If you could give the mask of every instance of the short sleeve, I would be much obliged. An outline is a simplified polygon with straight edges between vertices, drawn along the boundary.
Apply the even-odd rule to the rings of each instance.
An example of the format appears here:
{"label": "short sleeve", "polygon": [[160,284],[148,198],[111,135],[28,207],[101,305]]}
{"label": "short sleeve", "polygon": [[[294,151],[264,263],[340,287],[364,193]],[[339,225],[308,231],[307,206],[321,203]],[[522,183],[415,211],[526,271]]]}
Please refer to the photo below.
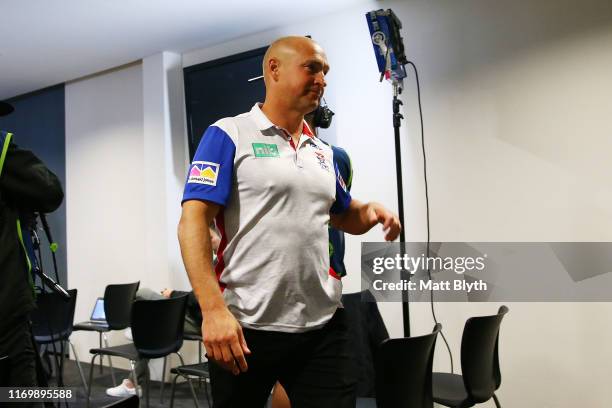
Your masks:
{"label": "short sleeve", "polygon": [[236,147],[229,135],[219,127],[213,125],[206,130],[196,151],[187,176],[182,202],[190,200],[201,200],[208,201],[225,206],[231,193],[233,177],[233,169]]}
{"label": "short sleeve", "polygon": [[349,206],[351,201],[351,197],[343,177],[339,170],[337,163],[334,163],[334,166],[336,178],[336,197],[335,201],[330,210],[331,214],[338,214],[343,212],[347,210]]}

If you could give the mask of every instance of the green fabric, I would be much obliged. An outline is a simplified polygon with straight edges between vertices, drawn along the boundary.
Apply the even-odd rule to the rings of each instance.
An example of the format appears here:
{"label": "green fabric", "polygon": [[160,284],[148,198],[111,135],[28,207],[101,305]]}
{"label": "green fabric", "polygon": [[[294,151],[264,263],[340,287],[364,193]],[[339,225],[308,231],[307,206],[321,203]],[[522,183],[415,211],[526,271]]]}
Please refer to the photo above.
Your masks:
{"label": "green fabric", "polygon": [[12,137],[12,133],[7,133],[3,144],[2,151],[0,155],[0,175],[2,174],[2,170],[10,142]]}
{"label": "green fabric", "polygon": [[28,280],[31,287],[34,298],[36,298],[36,292],[34,287],[34,283],[31,275],[32,265],[26,250],[25,245],[23,241],[22,231],[19,218],[18,220],[17,218],[17,229],[18,237],[26,258],[28,269]]}
{"label": "green fabric", "polygon": [[350,192],[351,186],[352,188],[353,170],[352,161],[349,155],[347,153],[347,156],[349,160],[349,171],[350,169],[349,177],[347,183],[347,187]]}

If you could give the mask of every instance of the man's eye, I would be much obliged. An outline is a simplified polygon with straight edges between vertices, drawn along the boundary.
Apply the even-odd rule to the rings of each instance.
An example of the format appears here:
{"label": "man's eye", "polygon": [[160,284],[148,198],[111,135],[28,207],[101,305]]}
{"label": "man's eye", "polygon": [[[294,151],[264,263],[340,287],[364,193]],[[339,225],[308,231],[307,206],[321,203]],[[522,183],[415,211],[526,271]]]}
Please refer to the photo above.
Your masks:
{"label": "man's eye", "polygon": [[317,64],[313,63],[311,64],[307,64],[306,67],[309,71],[313,73],[317,73],[317,72],[321,71],[321,66]]}

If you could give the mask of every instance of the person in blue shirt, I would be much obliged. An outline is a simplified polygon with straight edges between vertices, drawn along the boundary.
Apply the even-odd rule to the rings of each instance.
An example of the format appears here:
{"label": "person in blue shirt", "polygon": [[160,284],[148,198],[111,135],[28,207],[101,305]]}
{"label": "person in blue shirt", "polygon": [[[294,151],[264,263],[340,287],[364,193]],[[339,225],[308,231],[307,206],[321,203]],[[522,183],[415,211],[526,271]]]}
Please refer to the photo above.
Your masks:
{"label": "person in blue shirt", "polygon": [[[281,38],[272,44],[264,57],[265,101],[244,114],[220,120],[206,130],[190,166],[182,202],[182,213],[178,231],[183,260],[203,316],[202,332],[209,360],[214,407],[263,407],[275,382],[280,380],[295,406],[355,407],[354,381],[350,380],[353,361],[345,311],[341,307],[342,282],[330,272],[328,224],[351,234],[363,234],[379,223],[383,226],[386,241],[396,240],[401,227],[397,216],[380,204],[373,202],[365,203],[351,197],[333,156],[333,150],[315,137],[304,122],[304,115],[316,108],[326,85],[325,78],[329,65],[323,49],[312,40],[298,36]],[[217,265],[213,272],[210,242],[206,226],[214,220],[222,235]]]}

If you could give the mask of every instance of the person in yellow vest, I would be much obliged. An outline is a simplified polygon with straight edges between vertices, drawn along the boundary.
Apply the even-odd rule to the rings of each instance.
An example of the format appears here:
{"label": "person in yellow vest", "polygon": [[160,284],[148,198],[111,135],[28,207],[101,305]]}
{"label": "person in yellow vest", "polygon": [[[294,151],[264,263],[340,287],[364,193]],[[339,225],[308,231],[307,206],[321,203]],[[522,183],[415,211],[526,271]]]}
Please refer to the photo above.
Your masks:
{"label": "person in yellow vest", "polygon": [[[59,179],[32,152],[18,147],[14,142],[14,134],[0,130],[0,363],[0,387],[25,387],[37,385],[36,368],[36,353],[32,340],[29,317],[30,312],[35,308],[35,300],[30,272],[31,264],[25,251],[20,219],[36,212],[48,213],[57,209],[63,200],[63,192]],[[0,102],[0,116],[10,114],[14,108],[8,103]]]}

